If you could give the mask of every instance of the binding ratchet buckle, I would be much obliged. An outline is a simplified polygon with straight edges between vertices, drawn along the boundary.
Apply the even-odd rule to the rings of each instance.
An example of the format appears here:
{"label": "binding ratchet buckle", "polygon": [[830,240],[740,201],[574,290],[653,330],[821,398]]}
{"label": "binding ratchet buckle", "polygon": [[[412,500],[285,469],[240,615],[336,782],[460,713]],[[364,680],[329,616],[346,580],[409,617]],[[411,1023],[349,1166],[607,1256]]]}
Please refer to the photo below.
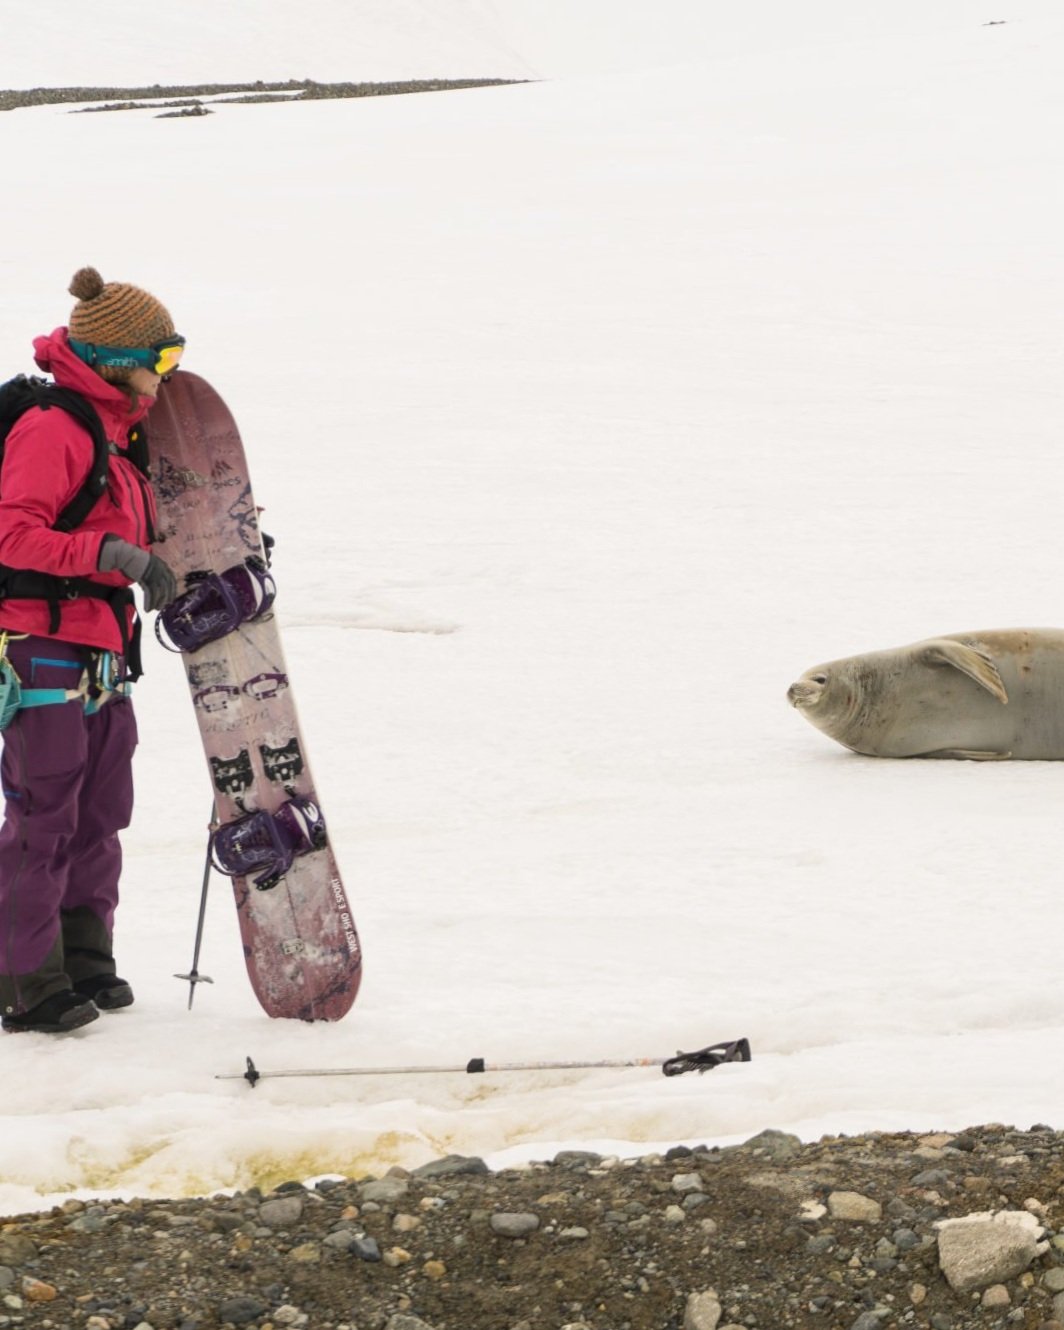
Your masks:
{"label": "binding ratchet buckle", "polygon": [[163,646],[172,651],[190,654],[233,631],[243,623],[263,617],[274,603],[276,586],[262,559],[251,555],[243,563],[235,565],[220,573],[209,573],[198,577],[186,592],[178,596],[159,612],[156,622],[156,635]]}
{"label": "binding ratchet buckle", "polygon": [[294,795],[273,813],[257,811],[220,826],[213,832],[210,843],[212,862],[219,872],[231,877],[245,877],[254,874],[254,886],[260,890],[267,890],[277,885],[291,867],[294,859],[325,847],[327,840],[324,818],[318,806],[310,799]]}

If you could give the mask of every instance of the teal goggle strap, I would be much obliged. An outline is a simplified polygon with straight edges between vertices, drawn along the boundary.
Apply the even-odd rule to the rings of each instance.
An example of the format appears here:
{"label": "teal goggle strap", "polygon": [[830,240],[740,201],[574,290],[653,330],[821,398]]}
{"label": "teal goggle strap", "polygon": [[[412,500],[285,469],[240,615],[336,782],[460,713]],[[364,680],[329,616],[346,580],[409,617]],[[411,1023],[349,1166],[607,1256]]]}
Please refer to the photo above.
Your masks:
{"label": "teal goggle strap", "polygon": [[68,338],[69,346],[80,359],[90,366],[98,365],[116,368],[152,368],[158,359],[158,353],[150,349],[109,347],[81,341],[73,338]]}

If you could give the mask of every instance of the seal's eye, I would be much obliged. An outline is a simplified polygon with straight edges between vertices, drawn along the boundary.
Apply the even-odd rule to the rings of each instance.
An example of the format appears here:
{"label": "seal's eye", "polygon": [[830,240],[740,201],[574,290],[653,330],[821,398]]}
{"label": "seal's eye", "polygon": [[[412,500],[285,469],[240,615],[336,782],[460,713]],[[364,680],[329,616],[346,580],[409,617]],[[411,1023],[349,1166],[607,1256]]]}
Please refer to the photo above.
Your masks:
{"label": "seal's eye", "polygon": [[812,676],[812,682],[822,685],[826,685],[827,681],[827,676],[823,674],[817,674]]}

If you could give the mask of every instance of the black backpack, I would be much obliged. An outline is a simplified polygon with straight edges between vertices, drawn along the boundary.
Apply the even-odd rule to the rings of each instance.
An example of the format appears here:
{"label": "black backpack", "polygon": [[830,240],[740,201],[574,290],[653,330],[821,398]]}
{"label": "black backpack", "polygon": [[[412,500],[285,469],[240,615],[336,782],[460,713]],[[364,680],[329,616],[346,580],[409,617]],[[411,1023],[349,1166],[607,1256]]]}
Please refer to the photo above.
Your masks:
{"label": "black backpack", "polygon": [[[93,443],[93,462],[79,490],[59,515],[52,528],[69,533],[82,524],[108,486],[110,452],[117,450],[107,439],[100,417],[90,402],[80,394],[40,378],[19,375],[0,386],[0,466],[9,431],[29,408],[61,409],[88,430]],[[126,608],[133,602],[130,589],[102,585],[87,578],[59,576],[30,570],[16,569],[0,564],[0,599],[42,599],[50,606],[50,633],[59,631],[62,602],[84,596],[107,601],[118,621],[131,671],[139,675],[140,667],[128,635]],[[146,478],[148,474],[147,438],[142,424],[130,429],[126,449],[121,450]]]}
{"label": "black backpack", "polygon": [[106,490],[109,466],[109,447],[99,415],[88,400],[74,391],[62,388],[43,379],[19,375],[0,387],[0,465],[9,431],[27,410],[36,407],[47,410],[57,406],[84,426],[92,438],[94,449],[93,464],[78,493],[60,514],[55,524],[57,530],[72,531],[84,521],[98,499]]}

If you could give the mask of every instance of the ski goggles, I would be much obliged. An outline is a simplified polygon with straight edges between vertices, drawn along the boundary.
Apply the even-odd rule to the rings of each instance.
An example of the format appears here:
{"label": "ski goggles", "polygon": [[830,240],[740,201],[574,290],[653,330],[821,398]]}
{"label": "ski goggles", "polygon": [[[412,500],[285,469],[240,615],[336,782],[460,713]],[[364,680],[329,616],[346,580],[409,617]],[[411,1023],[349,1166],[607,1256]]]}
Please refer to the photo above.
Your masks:
{"label": "ski goggles", "polygon": [[78,357],[90,366],[131,369],[145,368],[156,374],[164,377],[177,369],[185,347],[185,337],[174,335],[145,348],[128,348],[104,346],[69,338],[70,347]]}

